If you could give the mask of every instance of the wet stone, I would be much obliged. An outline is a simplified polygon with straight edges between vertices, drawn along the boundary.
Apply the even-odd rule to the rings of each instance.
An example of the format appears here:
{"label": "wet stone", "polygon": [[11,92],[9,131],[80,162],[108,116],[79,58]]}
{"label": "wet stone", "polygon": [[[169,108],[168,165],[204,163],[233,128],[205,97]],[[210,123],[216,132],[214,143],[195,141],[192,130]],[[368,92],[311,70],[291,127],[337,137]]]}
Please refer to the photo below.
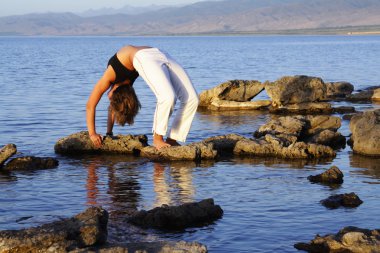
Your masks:
{"label": "wet stone", "polygon": [[23,170],[38,170],[49,169],[57,167],[59,164],[58,160],[54,158],[49,158],[51,157],[44,158],[32,156],[25,156],[27,157],[23,157],[15,158],[9,161],[4,167],[4,169],[10,171]]}
{"label": "wet stone", "polygon": [[186,203],[179,206],[174,206],[162,205],[161,207],[157,207],[148,211],[142,210],[132,215],[128,220],[131,223],[143,227],[150,227],[164,229],[177,229],[198,226],[204,224],[208,224],[222,217],[223,211],[219,205],[215,205],[213,199],[206,199],[199,202],[190,203]]}
{"label": "wet stone", "polygon": [[0,151],[0,169],[6,161],[17,152],[17,148],[16,145],[12,144],[7,144],[7,145],[1,148]]}
{"label": "wet stone", "polygon": [[354,192],[346,194],[341,194],[333,195],[326,199],[321,201],[321,202],[324,206],[328,208],[335,209],[341,207],[345,207],[352,208],[357,207],[363,203],[363,202]]}
{"label": "wet stone", "polygon": [[344,175],[343,174],[339,168],[335,166],[333,166],[321,174],[320,174],[312,176],[312,175],[308,177],[308,180],[315,183],[335,184],[342,184]]}

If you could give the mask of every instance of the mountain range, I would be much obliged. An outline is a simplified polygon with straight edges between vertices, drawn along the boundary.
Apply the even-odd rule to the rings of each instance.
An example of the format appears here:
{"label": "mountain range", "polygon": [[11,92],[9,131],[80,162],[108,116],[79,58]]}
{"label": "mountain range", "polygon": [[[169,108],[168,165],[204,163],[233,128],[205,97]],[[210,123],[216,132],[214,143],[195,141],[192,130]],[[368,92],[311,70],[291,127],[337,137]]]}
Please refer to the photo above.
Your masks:
{"label": "mountain range", "polygon": [[103,11],[89,15],[80,15],[72,13],[52,13],[34,14],[0,17],[0,35],[177,35],[202,34],[251,33],[277,33],[291,30],[326,29],[335,28],[373,26],[380,27],[380,0],[238,0],[225,0],[221,1],[206,1],[184,6],[163,7],[127,14],[122,11],[113,10],[111,14],[105,15]]}

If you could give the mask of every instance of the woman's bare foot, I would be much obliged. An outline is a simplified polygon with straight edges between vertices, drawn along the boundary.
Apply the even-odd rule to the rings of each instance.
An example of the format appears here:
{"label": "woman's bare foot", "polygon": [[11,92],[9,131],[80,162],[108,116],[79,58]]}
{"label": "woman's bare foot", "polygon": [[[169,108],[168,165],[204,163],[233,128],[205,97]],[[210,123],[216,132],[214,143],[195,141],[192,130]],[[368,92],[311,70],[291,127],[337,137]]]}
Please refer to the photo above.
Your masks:
{"label": "woman's bare foot", "polygon": [[172,146],[181,146],[175,139],[167,138],[166,141],[166,143],[170,144]]}
{"label": "woman's bare foot", "polygon": [[169,147],[172,146],[168,143],[167,143],[163,140],[163,136],[161,135],[154,134],[153,139],[153,145],[157,148],[155,149],[159,150],[162,148]]}

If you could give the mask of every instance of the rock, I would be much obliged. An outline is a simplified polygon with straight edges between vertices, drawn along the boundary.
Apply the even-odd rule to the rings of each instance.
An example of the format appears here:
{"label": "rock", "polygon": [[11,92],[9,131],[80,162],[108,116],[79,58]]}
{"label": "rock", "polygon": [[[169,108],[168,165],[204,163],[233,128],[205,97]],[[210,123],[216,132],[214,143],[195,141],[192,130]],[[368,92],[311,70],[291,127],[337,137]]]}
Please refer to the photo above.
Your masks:
{"label": "rock", "polygon": [[265,88],[268,94],[271,98],[273,107],[277,107],[291,104],[295,104],[320,101],[326,98],[327,89],[326,85],[321,78],[305,76],[286,76],[279,79],[272,83],[268,82],[265,83]]}
{"label": "rock", "polygon": [[327,207],[330,208],[334,209],[340,207],[340,206],[347,207],[357,207],[363,203],[363,202],[353,191],[352,193],[346,194],[341,194],[333,195],[326,199],[321,201],[322,204]]}
{"label": "rock", "polygon": [[313,176],[312,175],[307,178],[310,181],[316,183],[336,184],[342,184],[344,175],[343,174],[338,167],[334,166],[331,167],[331,168],[320,174]]}
{"label": "rock", "polygon": [[215,100],[223,100],[241,102],[245,102],[249,101],[258,94],[264,89],[264,85],[257,81],[233,80],[221,84],[209,90],[204,91],[200,93],[200,102],[199,106],[207,107]]}
{"label": "rock", "polygon": [[331,131],[333,130],[326,129],[316,134],[311,138],[309,142],[332,147],[332,148],[337,149],[344,148],[346,144],[346,139],[345,137],[340,134],[342,133]]}
{"label": "rock", "polygon": [[371,101],[372,97],[374,94],[374,90],[365,90],[363,91],[358,92],[347,96],[346,99],[349,101],[367,101],[367,102]]}
{"label": "rock", "polygon": [[5,170],[13,171],[16,170],[36,170],[49,169],[57,167],[59,164],[58,160],[50,157],[45,158],[30,156],[25,156],[27,157],[23,157],[15,158],[9,161],[4,167]]}
{"label": "rock", "polygon": [[217,151],[213,149],[213,144],[207,144],[202,142],[200,143],[196,143],[185,146],[174,146],[158,150],[154,147],[146,147],[141,150],[141,156],[149,159],[155,161],[172,161],[181,160],[185,161],[187,160],[194,161],[198,161],[208,159],[214,159],[217,155]]}
{"label": "rock", "polygon": [[271,101],[267,100],[250,101],[244,102],[229,101],[227,100],[214,99],[209,106],[209,109],[214,110],[257,110],[269,107],[271,105]]}
{"label": "rock", "polygon": [[72,218],[57,221],[52,223],[29,229],[0,231],[0,238],[1,252],[65,252],[79,248],[97,245],[101,245],[105,243],[107,239],[107,229],[108,215],[107,211],[98,207],[90,207],[84,212]]}
{"label": "rock", "polygon": [[351,137],[350,144],[354,152],[365,155],[372,156],[380,156],[380,109],[375,110],[367,111],[363,113],[359,113],[353,116],[350,122],[350,129],[352,133]]}
{"label": "rock", "polygon": [[282,106],[273,106],[269,108],[270,113],[277,114],[305,114],[303,115],[312,114],[332,114],[334,111],[334,109],[330,103],[324,102],[306,102],[302,103],[294,104],[289,104]]}
{"label": "rock", "polygon": [[346,120],[350,121],[355,114],[356,116],[356,113],[348,113],[350,114],[346,114],[342,116],[343,121],[344,120]]}
{"label": "rock", "polygon": [[61,139],[56,143],[54,148],[56,153],[63,154],[69,154],[76,155],[74,154],[97,153],[108,153],[131,154],[138,154],[143,148],[147,146],[147,137],[144,135],[118,135],[114,137],[105,137],[102,144],[101,148],[96,148],[92,143],[86,131],[82,131]]}
{"label": "rock", "polygon": [[72,253],[118,253],[139,252],[143,253],[148,252],[171,253],[208,253],[206,246],[196,242],[186,242],[182,241],[178,242],[168,242],[162,241],[160,242],[143,242],[131,243],[116,245],[110,245],[99,247],[93,248],[79,249],[69,252]]}
{"label": "rock", "polygon": [[271,120],[265,124],[260,127],[254,134],[255,137],[261,137],[267,135],[267,134],[280,135],[280,134],[285,135],[296,137],[296,140],[292,139],[292,143],[298,140],[306,125],[306,121],[305,121],[304,117],[295,117],[288,116],[284,117],[281,117],[274,119]]}
{"label": "rock", "polygon": [[216,150],[218,155],[225,156],[229,156],[233,155],[233,151],[238,141],[246,139],[245,137],[235,134],[228,134],[228,135],[209,137],[211,138],[206,138],[203,142],[205,143],[212,144],[214,149]]}
{"label": "rock", "polygon": [[373,94],[371,98],[373,101],[380,101],[380,88],[376,88],[378,89],[375,89]]}
{"label": "rock", "polygon": [[333,113],[343,114],[348,113],[355,113],[356,111],[355,107],[351,106],[341,106],[337,107],[334,107],[333,109]]}
{"label": "rock", "polygon": [[17,152],[17,150],[16,145],[12,144],[7,144],[7,145],[1,148],[0,151],[0,169],[6,161]]}
{"label": "rock", "polygon": [[128,221],[136,225],[144,227],[151,227],[165,229],[176,229],[197,226],[204,223],[208,223],[212,222],[217,219],[221,218],[223,214],[223,210],[218,205],[214,205],[213,199],[206,199],[199,202],[191,203],[186,203],[179,206],[173,206],[163,205],[148,211],[143,210],[136,213],[129,218]]}
{"label": "rock", "polygon": [[380,252],[380,230],[373,230],[363,229],[355,227],[346,227],[334,235],[317,236],[312,240],[308,243],[298,243],[293,246],[299,250],[303,250],[309,252],[327,253],[329,252],[340,253],[344,253],[348,252],[353,253],[367,253]]}
{"label": "rock", "polygon": [[306,127],[305,132],[308,135],[313,135],[321,132],[325,130],[331,130],[335,132],[341,127],[341,120],[339,117],[323,115],[313,116],[308,115],[304,118],[307,123]]}
{"label": "rock", "polygon": [[351,94],[354,90],[354,87],[351,83],[347,82],[328,82],[330,83],[326,83],[327,91],[327,97],[332,98],[337,98],[346,97],[346,96]]}

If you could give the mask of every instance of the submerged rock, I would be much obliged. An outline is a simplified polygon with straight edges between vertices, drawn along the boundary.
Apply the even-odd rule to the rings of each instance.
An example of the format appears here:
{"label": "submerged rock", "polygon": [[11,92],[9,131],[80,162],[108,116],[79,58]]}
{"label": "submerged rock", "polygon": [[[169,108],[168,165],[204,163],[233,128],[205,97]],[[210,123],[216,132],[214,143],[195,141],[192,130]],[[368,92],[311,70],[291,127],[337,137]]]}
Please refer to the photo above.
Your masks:
{"label": "submerged rock", "polygon": [[133,154],[139,153],[144,147],[148,146],[147,141],[147,137],[144,135],[118,135],[114,137],[104,137],[102,145],[99,149],[93,145],[90,139],[87,131],[82,131],[61,139],[56,143],[54,148],[56,153],[63,154],[71,154],[98,153],[100,152],[105,153]]}
{"label": "submerged rock", "polygon": [[273,107],[277,107],[292,104],[296,104],[312,102],[317,102],[322,100],[326,98],[327,89],[326,85],[321,78],[305,76],[286,76],[279,79],[274,82],[265,82],[265,89],[272,100]]}
{"label": "submerged rock", "polygon": [[0,244],[1,248],[0,252],[65,252],[79,248],[97,245],[101,245],[105,243],[107,239],[107,229],[108,215],[107,211],[98,207],[91,207],[84,212],[79,214],[72,218],[59,221],[33,228],[18,230],[14,230],[0,231]]}
{"label": "submerged rock", "polygon": [[335,166],[332,166],[331,168],[320,174],[312,176],[312,175],[308,177],[308,180],[315,183],[337,184],[342,184],[344,175],[343,174],[339,168]]}
{"label": "submerged rock", "polygon": [[367,253],[380,252],[380,230],[373,230],[363,229],[355,227],[345,227],[335,235],[333,234],[322,236],[317,235],[315,238],[308,243],[298,243],[293,246],[297,249],[315,253],[348,253],[346,252],[355,253]]}
{"label": "submerged rock", "polygon": [[16,145],[12,144],[7,144],[7,145],[1,148],[0,151],[0,169],[6,161],[17,152],[17,148]]}
{"label": "submerged rock", "polygon": [[327,91],[327,97],[332,98],[343,98],[350,94],[354,91],[354,87],[351,83],[347,82],[328,82],[330,83],[326,83]]}
{"label": "submerged rock", "polygon": [[191,203],[186,203],[179,206],[173,206],[163,205],[148,211],[143,210],[138,212],[131,216],[128,220],[133,224],[144,227],[151,227],[165,229],[174,229],[190,227],[197,226],[205,223],[209,223],[221,218],[223,214],[223,210],[221,209],[219,205],[215,205],[213,199],[206,199],[199,202]]}
{"label": "submerged rock", "polygon": [[58,160],[50,157],[45,158],[30,156],[25,156],[27,157],[23,157],[15,158],[9,161],[4,167],[5,170],[36,170],[49,169],[57,167],[59,164]]}
{"label": "submerged rock", "polygon": [[305,114],[303,115],[312,114],[332,114],[335,110],[330,103],[324,102],[304,102],[302,103],[293,104],[289,104],[282,106],[273,106],[269,108],[270,113],[277,114]]}
{"label": "submerged rock", "polygon": [[380,156],[380,109],[375,110],[367,111],[366,112],[357,114],[352,117],[350,123],[350,129],[352,133],[351,138],[349,143],[351,146],[354,152],[365,155],[372,156]]}
{"label": "submerged rock", "polygon": [[341,194],[333,195],[326,199],[321,201],[322,204],[327,207],[333,209],[341,207],[341,206],[346,207],[351,207],[349,208],[357,207],[363,203],[363,202],[353,191],[352,193],[346,194]]}
{"label": "submerged rock", "polygon": [[232,80],[221,84],[209,90],[204,91],[200,93],[200,102],[199,106],[208,107],[212,102],[216,100],[232,101],[239,102],[245,102],[249,101],[262,91],[264,89],[264,85],[258,81],[254,80],[250,81],[246,80]]}

